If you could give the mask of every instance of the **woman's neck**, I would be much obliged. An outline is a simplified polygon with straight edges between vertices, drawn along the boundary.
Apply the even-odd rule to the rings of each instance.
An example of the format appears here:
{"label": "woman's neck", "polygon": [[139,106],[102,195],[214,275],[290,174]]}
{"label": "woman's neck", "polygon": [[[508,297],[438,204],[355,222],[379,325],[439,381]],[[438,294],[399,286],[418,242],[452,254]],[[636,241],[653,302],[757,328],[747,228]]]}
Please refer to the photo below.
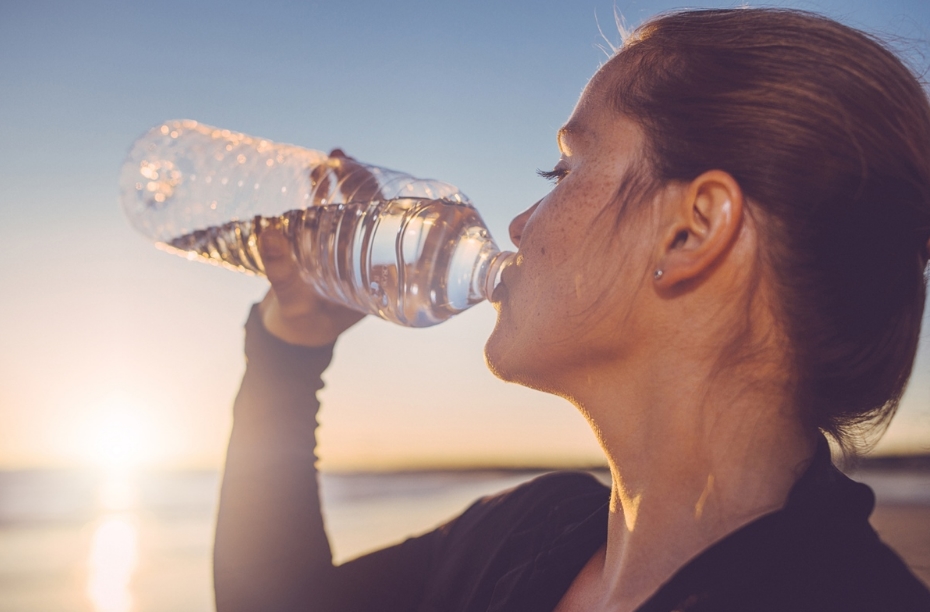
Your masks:
{"label": "woman's neck", "polygon": [[814,452],[815,440],[803,429],[781,385],[746,384],[746,377],[716,377],[717,384],[707,390],[708,373],[696,372],[690,377],[680,361],[665,377],[653,367],[650,376],[614,376],[598,393],[579,405],[588,416],[608,457],[613,481],[607,545],[586,571],[596,579],[604,609],[633,610],[647,599],[683,565],[717,541],[760,516],[781,508]]}

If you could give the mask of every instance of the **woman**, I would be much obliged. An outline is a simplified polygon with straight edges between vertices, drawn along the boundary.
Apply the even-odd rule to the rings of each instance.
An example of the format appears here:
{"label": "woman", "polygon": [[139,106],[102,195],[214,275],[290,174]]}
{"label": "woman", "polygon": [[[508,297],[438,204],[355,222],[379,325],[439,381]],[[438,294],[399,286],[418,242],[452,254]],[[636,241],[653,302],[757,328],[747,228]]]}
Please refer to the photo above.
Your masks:
{"label": "woman", "polygon": [[520,254],[494,295],[499,320],[486,346],[487,361],[499,377],[568,398],[590,422],[606,454],[613,480],[609,490],[584,474],[553,474],[477,503],[443,528],[334,568],[319,509],[313,450],[317,390],[337,336],[361,317],[318,300],[303,283],[280,235],[265,233],[260,247],[273,289],[247,322],[247,370],[237,402],[217,529],[215,573],[218,610],[929,610],[930,594],[868,526],[872,491],[847,479],[832,466],[823,433],[850,447],[854,429],[890,419],[913,365],[925,297],[930,231],[930,107],[921,86],[895,56],[864,34],[815,15],[781,10],[741,9],[687,12],[662,16],[642,26],[592,79],[558,137],[561,159],[548,176],[557,182],[552,192],[514,220],[509,230]]}

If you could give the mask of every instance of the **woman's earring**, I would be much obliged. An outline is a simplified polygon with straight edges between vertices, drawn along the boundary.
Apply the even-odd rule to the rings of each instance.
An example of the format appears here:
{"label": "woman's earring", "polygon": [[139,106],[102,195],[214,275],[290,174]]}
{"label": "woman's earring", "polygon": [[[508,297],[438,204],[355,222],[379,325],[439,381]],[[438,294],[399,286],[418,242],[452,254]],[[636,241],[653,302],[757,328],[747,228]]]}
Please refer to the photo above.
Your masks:
{"label": "woman's earring", "polygon": [[660,269],[656,269],[654,273],[654,278],[656,281],[660,280],[663,276],[664,275],[664,271]]}

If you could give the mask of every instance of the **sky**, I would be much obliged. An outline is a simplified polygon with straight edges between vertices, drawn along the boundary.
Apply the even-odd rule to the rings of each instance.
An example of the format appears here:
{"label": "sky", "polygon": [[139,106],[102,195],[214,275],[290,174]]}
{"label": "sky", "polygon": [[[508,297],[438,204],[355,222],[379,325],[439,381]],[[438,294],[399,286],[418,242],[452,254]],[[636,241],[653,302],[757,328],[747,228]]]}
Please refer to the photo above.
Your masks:
{"label": "sky", "polygon": [[[241,328],[250,307],[266,291],[266,282],[160,252],[129,227],[117,204],[117,173],[133,139],[165,120],[182,118],[323,151],[338,146],[364,161],[455,184],[470,196],[503,248],[508,220],[544,195],[549,186],[534,171],[551,167],[558,157],[554,134],[570,113],[585,83],[605,59],[606,42],[617,43],[614,9],[632,26],[659,12],[685,4],[629,0],[398,1],[80,3],[0,0],[0,287],[0,469],[104,465],[122,462],[154,467],[219,468],[231,423],[231,406],[243,369]],[[442,325],[416,331],[369,318],[341,338],[323,390],[319,454],[325,469],[383,469],[420,466],[600,464],[602,456],[585,421],[563,400],[498,381],[486,370],[481,349],[494,324],[494,310],[484,303]],[[820,12],[888,38],[922,71],[930,65],[930,4],[926,0],[774,2]],[[930,452],[930,327],[927,323],[912,385],[878,452]],[[696,6],[736,6],[711,2]]]}

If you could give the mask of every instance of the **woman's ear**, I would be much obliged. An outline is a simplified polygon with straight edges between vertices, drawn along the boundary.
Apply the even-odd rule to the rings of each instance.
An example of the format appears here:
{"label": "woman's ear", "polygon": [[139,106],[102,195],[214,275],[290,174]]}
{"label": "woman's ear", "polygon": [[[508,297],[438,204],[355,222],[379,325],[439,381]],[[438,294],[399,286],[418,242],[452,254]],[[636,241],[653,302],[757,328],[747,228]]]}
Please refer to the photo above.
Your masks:
{"label": "woman's ear", "polygon": [[736,241],[742,221],[744,197],[740,186],[730,174],[719,170],[711,170],[700,175],[683,189],[675,193],[669,205],[670,216],[663,229],[654,274],[655,281],[660,287],[667,288],[698,278],[712,268]]}

